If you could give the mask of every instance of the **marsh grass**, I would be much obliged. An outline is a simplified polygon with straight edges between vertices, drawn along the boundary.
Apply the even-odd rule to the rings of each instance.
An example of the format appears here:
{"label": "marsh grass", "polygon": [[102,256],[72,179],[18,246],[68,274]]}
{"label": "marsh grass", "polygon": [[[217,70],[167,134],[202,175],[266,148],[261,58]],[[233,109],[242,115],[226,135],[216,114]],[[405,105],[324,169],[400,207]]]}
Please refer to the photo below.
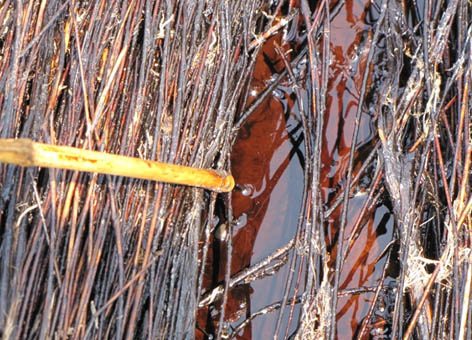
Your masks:
{"label": "marsh grass", "polygon": [[[196,311],[219,299],[221,311],[215,337],[234,338],[255,319],[269,313],[277,314],[276,336],[288,338],[290,328],[298,339],[336,339],[339,296],[369,293],[368,311],[356,330],[357,339],[377,338],[379,328],[388,338],[468,339],[472,332],[470,293],[472,277],[470,242],[472,197],[470,188],[472,147],[470,96],[472,19],[470,2],[457,0],[417,2],[376,0],[366,7],[376,21],[368,29],[372,42],[360,78],[360,87],[352,145],[357,145],[362,110],[370,112],[377,132],[361,167],[355,156],[358,148],[351,148],[345,178],[328,206],[321,200],[321,158],[331,62],[330,19],[349,1],[301,1],[298,9],[292,2],[234,1],[106,1],[5,1],[0,4],[0,138],[29,138],[37,141],[228,172],[231,147],[239,128],[282,78],[293,84],[303,126],[305,163],[303,201],[294,239],[259,262],[230,277],[232,212],[230,196],[223,196],[228,221],[226,279],[211,291],[203,291],[203,275],[215,218],[216,194],[199,189],[127,178],[34,167],[28,169],[2,164],[0,170],[0,328],[4,339],[83,339],[114,338],[191,339],[195,336]],[[381,202],[387,202],[395,219],[394,238],[382,254],[388,257],[376,286],[340,289],[340,275],[368,215]],[[233,330],[225,322],[224,310],[230,288],[242,282],[246,284],[277,271],[281,265],[287,266],[283,294],[276,302],[249,315]],[[285,69],[251,105],[247,105],[251,76],[260,47],[268,37],[283,29],[298,15],[304,43],[296,55],[275,45]],[[345,235],[350,197],[362,189],[369,194],[351,235]],[[341,211],[332,244],[326,232],[326,222],[337,210]],[[292,69],[302,61],[308,63],[305,80],[296,79]],[[373,170],[369,188],[361,189],[360,177]],[[387,296],[394,296],[390,313],[379,312]],[[389,268],[393,262],[401,264],[395,276]],[[394,279],[394,285],[384,285],[387,276]]]}

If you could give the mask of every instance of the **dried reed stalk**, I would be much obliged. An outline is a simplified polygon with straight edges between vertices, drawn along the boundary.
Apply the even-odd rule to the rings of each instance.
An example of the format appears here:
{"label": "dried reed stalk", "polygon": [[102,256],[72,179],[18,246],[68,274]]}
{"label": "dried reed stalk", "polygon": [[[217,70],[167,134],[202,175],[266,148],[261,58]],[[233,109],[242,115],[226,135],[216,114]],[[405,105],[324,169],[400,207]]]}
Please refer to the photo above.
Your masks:
{"label": "dried reed stalk", "polygon": [[[208,337],[235,337],[255,319],[274,311],[278,313],[274,336],[281,338],[336,339],[342,306],[339,298],[357,294],[370,304],[354,332],[360,338],[383,336],[394,339],[408,338],[463,339],[472,333],[470,309],[472,202],[470,179],[472,140],[470,113],[472,10],[470,2],[457,0],[414,2],[396,1],[365,1],[365,17],[372,20],[359,35],[374,40],[366,55],[366,67],[355,76],[360,82],[354,134],[342,137],[352,145],[343,179],[332,188],[322,187],[322,153],[325,148],[325,116],[330,109],[332,75],[355,64],[333,66],[331,22],[350,1],[300,1],[298,12],[294,1],[150,1],[146,0],[118,1],[21,1],[5,0],[0,5],[0,137],[41,140],[54,145],[69,145],[107,152],[199,168],[227,171],[233,137],[263,98],[245,108],[251,73],[261,44],[289,21],[275,21],[282,16],[298,19],[299,41],[305,39],[298,56],[278,49],[286,69],[262,94],[267,98],[282,78],[290,80],[300,108],[304,139],[304,194],[294,240],[262,261],[231,278],[231,241],[227,242],[228,256],[225,281],[216,287],[214,293],[201,291],[211,231],[215,226],[216,194],[169,184],[59,170],[2,166],[0,176],[0,328],[5,339],[37,338],[157,338],[190,339],[195,335],[195,311],[213,297],[221,299],[218,329],[206,330]],[[375,285],[343,289],[341,278],[356,271],[344,265],[357,243],[377,205],[388,206],[396,225],[388,246],[378,259],[383,262]],[[229,335],[223,333],[228,288],[275,266],[276,261],[287,265],[284,294],[273,303],[247,316]],[[378,133],[367,146],[369,156],[359,160],[358,136],[363,115],[368,114]],[[362,182],[368,183],[366,199],[357,218],[349,222],[348,211],[353,194],[362,188]],[[306,78],[299,80],[291,69],[306,61]],[[225,210],[231,235],[231,209]],[[355,229],[348,239],[344,235],[351,225]],[[322,192],[333,191],[325,202]],[[392,275],[396,263],[400,269]]]}
{"label": "dried reed stalk", "polygon": [[[37,140],[52,145],[61,145],[167,163],[225,173],[229,170],[230,143],[238,104],[248,87],[248,79],[258,47],[251,44],[259,29],[257,25],[268,5],[261,1],[214,1],[82,0],[18,1],[0,1],[0,137]],[[201,189],[131,178],[38,167],[23,168],[2,163],[0,170],[0,325],[3,337],[11,339],[41,338],[86,339],[114,338],[191,339],[195,332],[195,318],[201,284],[199,280],[205,258],[198,247],[205,242],[204,231],[212,229],[215,219],[215,196]],[[122,163],[112,167],[112,173],[122,173]],[[140,168],[129,173],[136,178],[143,172]],[[87,157],[104,155],[86,152]]]}
{"label": "dried reed stalk", "polygon": [[47,167],[92,172],[150,180],[199,187],[218,192],[230,192],[234,187],[234,178],[230,175],[224,176],[214,171],[140,159],[138,158],[122,156],[70,147],[51,145],[33,142],[28,139],[5,139],[0,141],[0,162],[20,165],[25,167],[32,166]]}

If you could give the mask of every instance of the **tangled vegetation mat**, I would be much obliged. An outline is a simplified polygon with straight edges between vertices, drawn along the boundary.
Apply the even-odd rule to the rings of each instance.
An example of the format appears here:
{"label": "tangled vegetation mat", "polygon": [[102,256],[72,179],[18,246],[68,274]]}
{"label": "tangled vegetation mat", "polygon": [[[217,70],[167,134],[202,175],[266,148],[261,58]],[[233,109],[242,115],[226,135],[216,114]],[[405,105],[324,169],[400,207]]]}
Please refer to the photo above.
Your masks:
{"label": "tangled vegetation mat", "polygon": [[[472,146],[470,94],[472,63],[472,2],[465,0],[347,0],[341,1],[263,0],[119,0],[1,0],[0,5],[0,138],[19,138],[235,174],[236,189],[229,194],[147,180],[82,171],[0,164],[0,331],[2,339],[466,339],[472,338],[471,196],[471,169]],[[274,218],[260,227],[266,212]],[[262,229],[269,230],[260,243]]]}

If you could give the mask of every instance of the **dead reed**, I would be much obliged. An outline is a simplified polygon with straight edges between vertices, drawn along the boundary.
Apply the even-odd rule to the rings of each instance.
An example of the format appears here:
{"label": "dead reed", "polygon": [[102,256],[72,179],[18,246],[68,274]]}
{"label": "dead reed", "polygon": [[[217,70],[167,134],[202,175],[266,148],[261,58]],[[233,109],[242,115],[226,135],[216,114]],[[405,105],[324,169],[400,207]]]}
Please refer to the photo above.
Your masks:
{"label": "dead reed", "polygon": [[[351,1],[279,1],[143,1],[22,1],[4,0],[0,5],[0,138],[20,138],[195,167],[228,171],[231,146],[238,129],[281,79],[290,80],[300,109],[304,140],[304,193],[296,235],[288,244],[261,261],[230,277],[232,216],[230,198],[224,197],[229,228],[227,273],[224,282],[206,293],[201,287],[211,230],[214,226],[216,193],[168,184],[72,171],[2,165],[0,171],[0,328],[4,339],[194,338],[196,309],[220,300],[221,310],[216,337],[234,338],[257,317],[278,312],[274,335],[280,338],[315,339],[337,339],[338,297],[369,293],[367,313],[355,331],[358,339],[376,338],[377,330],[392,339],[468,339],[472,333],[471,296],[471,177],[472,139],[470,115],[472,12],[471,1],[371,1],[366,9],[374,20],[365,33],[372,41],[366,57],[366,66],[357,68],[360,87],[354,131],[348,138],[356,146],[362,113],[368,112],[377,131],[363,159],[355,158],[360,147],[351,148],[344,178],[327,204],[322,198],[322,156],[332,60],[330,45],[332,18]],[[393,238],[381,256],[387,258],[376,286],[343,289],[340,279],[350,254],[371,213],[381,201],[390,207],[396,224]],[[288,266],[283,297],[249,316],[234,329],[225,328],[224,313],[228,290],[241,282],[251,283],[280,264]],[[300,18],[299,30],[306,40],[298,53],[275,46],[286,69],[250,106],[246,107],[251,75],[260,44],[296,17]],[[348,221],[349,202],[368,177],[367,197],[355,222]],[[307,77],[300,81],[292,71],[302,61],[307,63]],[[336,219],[336,230],[328,230],[328,219]],[[391,309],[384,311],[387,298],[392,297]],[[386,285],[387,276],[395,283]],[[395,262],[400,268],[392,274]]]}
{"label": "dead reed", "polygon": [[[300,231],[300,242],[309,253],[299,256],[299,263],[306,263],[305,270],[301,270],[308,285],[298,290],[305,292],[299,339],[336,339],[336,314],[338,297],[344,294],[340,287],[340,278],[347,257],[373,208],[380,199],[390,201],[395,219],[394,237],[384,254],[388,256],[382,277],[374,288],[375,296],[371,301],[369,311],[356,333],[359,339],[377,338],[377,331],[391,339],[466,339],[471,335],[470,294],[471,277],[470,256],[470,228],[471,176],[470,167],[472,138],[470,120],[471,32],[471,7],[469,2],[453,1],[422,1],[422,7],[415,2],[375,1],[369,8],[376,20],[371,32],[372,43],[364,70],[359,76],[362,82],[357,108],[356,123],[351,145],[356,145],[362,111],[370,112],[377,126],[379,140],[371,144],[372,156],[356,175],[356,148],[352,148],[343,188],[334,204],[343,204],[335,244],[325,243],[329,238],[324,235],[324,222],[336,208],[323,206],[320,201],[320,170],[319,148],[322,142],[316,133],[312,135],[312,169],[305,169],[311,180],[310,190],[312,199],[306,205],[305,214],[310,220]],[[308,38],[310,66],[313,71],[307,89],[312,106],[310,112],[313,117],[313,130],[320,131],[324,113],[330,53],[327,43],[330,37],[328,15],[334,8],[326,2],[321,2],[313,14],[306,1],[302,0],[301,10],[310,33]],[[358,179],[361,172],[370,168],[372,172],[368,197],[350,236],[345,234],[348,207],[352,193],[358,191]],[[384,281],[394,262],[400,263],[395,286],[384,286]],[[394,295],[394,304],[388,314],[381,310],[389,291]],[[360,287],[348,294],[361,294],[370,290]]]}
{"label": "dead reed", "polygon": [[[228,159],[234,119],[238,103],[247,86],[257,48],[254,39],[258,29],[256,23],[262,17],[260,1],[78,1],[6,1],[0,2],[0,138],[29,138],[35,141],[220,171],[229,170]],[[211,212],[216,198],[203,190],[136,179],[36,167],[28,168],[2,164],[0,172],[1,193],[0,204],[0,327],[3,339],[62,339],[129,338],[176,339],[193,337],[199,285],[198,248],[204,231],[212,227],[214,217]]]}

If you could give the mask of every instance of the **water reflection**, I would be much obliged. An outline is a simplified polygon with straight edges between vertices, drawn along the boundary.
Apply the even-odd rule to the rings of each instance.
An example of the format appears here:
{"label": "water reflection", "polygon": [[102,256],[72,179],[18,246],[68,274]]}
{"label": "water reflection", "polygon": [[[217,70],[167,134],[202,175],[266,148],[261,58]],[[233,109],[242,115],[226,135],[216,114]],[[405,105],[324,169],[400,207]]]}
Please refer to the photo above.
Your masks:
{"label": "water reflection", "polygon": [[[232,193],[234,219],[231,275],[238,273],[287,243],[294,235],[301,203],[303,184],[304,153],[302,126],[295,97],[290,82],[281,83],[273,92],[272,96],[259,106],[240,130],[237,141],[232,151],[232,171],[239,188]],[[364,22],[369,11],[370,1],[352,1],[346,0],[346,4],[332,21],[331,32],[331,46],[332,60],[323,135],[321,175],[322,185],[321,191],[325,207],[329,208],[342,192],[346,174],[363,73],[366,69],[368,52],[370,48],[370,26]],[[355,222],[368,196],[366,191],[357,191],[350,201],[346,238],[355,232],[354,244],[347,257],[340,279],[340,290],[375,285],[379,279],[387,257],[378,257],[392,238],[393,223],[389,209],[380,203],[366,214],[359,231],[354,230]],[[226,315],[226,321],[231,327],[235,327],[254,312],[281,299],[288,269],[285,265],[274,275],[236,286],[229,293]],[[373,294],[369,293],[342,296],[338,304],[338,334],[340,339],[353,339],[368,310]],[[257,92],[265,87],[283,67],[272,48],[270,39],[263,50],[254,75],[253,85]],[[267,339],[273,337],[277,313],[270,313],[255,319],[237,335],[237,339]],[[356,148],[356,170],[372,148],[372,139],[375,133],[370,112],[366,106],[362,111],[360,130]],[[212,285],[223,283],[226,264],[226,246],[219,243],[213,250],[213,258],[218,259],[218,264],[214,266]],[[339,207],[326,220],[327,237],[326,242],[331,251],[335,247],[341,212]],[[211,307],[208,323],[218,320],[220,304],[216,303]],[[306,61],[296,71],[296,75],[302,79],[306,76]],[[361,181],[371,184],[371,174],[367,173]],[[376,327],[375,332],[382,335],[385,331]],[[295,308],[295,320],[299,310]]]}

